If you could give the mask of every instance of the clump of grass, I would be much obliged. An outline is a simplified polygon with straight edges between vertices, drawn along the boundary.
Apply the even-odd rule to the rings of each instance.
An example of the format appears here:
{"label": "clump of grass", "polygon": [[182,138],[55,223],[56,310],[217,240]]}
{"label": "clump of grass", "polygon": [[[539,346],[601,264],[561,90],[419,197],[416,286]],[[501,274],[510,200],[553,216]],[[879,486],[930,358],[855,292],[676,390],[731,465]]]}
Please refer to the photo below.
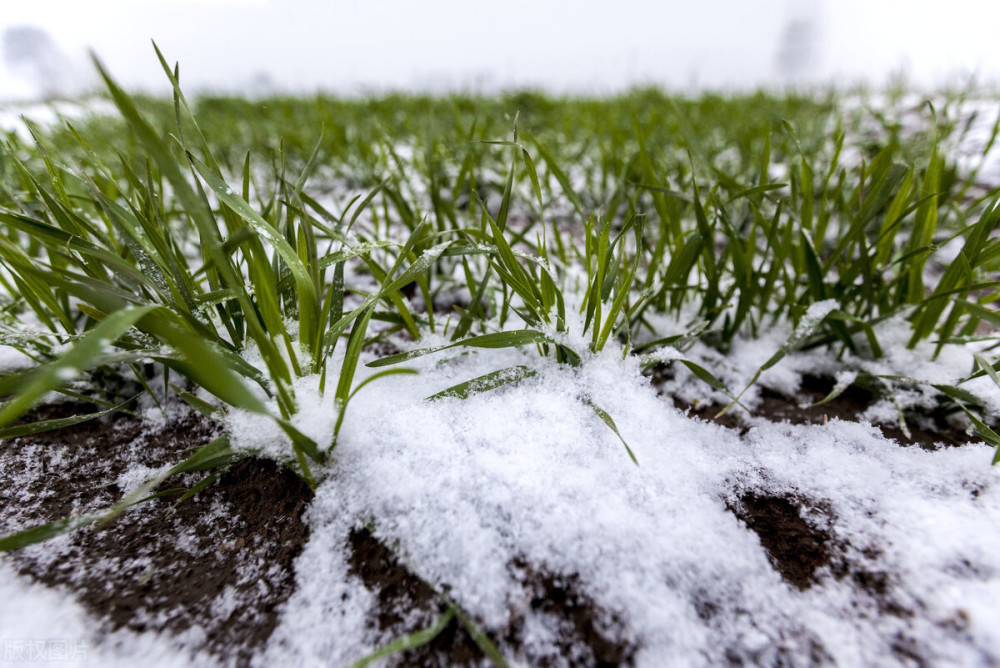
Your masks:
{"label": "clump of grass", "polygon": [[[10,426],[50,390],[81,397],[80,374],[99,371],[125,376],[157,402],[171,392],[208,415],[237,408],[267,415],[285,431],[291,447],[284,460],[310,482],[336,443],[365,346],[398,332],[418,341],[427,333],[448,337],[446,346],[419,347],[369,363],[379,368],[450,348],[535,347],[540,355],[573,366],[612,348],[621,355],[644,354],[644,366],[679,362],[737,403],[741,395],[682,353],[697,339],[726,352],[736,337],[756,337],[776,323],[790,321],[796,332],[760,370],[803,346],[876,358],[884,354],[875,327],[889,318],[906,317],[911,345],[970,341],[984,325],[1000,326],[994,305],[1000,291],[999,188],[971,200],[942,144],[950,129],[932,115],[926,133],[910,141],[890,126],[874,143],[837,110],[836,96],[819,99],[759,95],[676,99],[650,89],[607,100],[555,99],[538,95],[360,100],[206,98],[190,104],[180,88],[180,71],[156,51],[174,93],[169,101],[131,97],[96,63],[120,117],[34,130],[33,146],[10,135],[4,145],[0,197],[0,282],[6,294],[0,320],[1,341],[26,353],[38,367],[0,378],[0,435],[9,437],[64,426],[120,408],[121,396],[101,397],[102,411],[65,422]],[[334,441],[317,444],[295,427],[295,380],[307,376],[335,396]],[[444,389],[428,398],[466,397],[533,376],[535,369],[519,364]],[[1000,447],[974,396],[959,385],[936,387],[967,413],[983,439]],[[180,465],[174,473],[225,464],[238,454],[219,440]],[[994,334],[967,380],[988,375],[999,383]],[[0,549],[11,549],[77,525],[72,522],[0,542]],[[581,397],[616,435],[618,428],[597,397]],[[149,361],[164,368],[163,388],[150,386]],[[683,324],[685,333],[657,331],[663,315]],[[17,320],[29,312],[43,332],[24,333]],[[461,305],[444,314],[434,305],[458,294]],[[954,259],[939,260],[944,245],[959,247]]]}

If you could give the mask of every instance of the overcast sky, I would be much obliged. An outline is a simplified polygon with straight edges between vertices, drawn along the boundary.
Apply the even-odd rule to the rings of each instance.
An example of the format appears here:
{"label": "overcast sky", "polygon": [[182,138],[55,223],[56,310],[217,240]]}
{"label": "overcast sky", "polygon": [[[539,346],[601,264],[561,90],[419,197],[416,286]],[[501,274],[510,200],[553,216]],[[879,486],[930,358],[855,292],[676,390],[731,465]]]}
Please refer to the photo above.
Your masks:
{"label": "overcast sky", "polygon": [[920,0],[707,0],[675,2],[636,0],[507,0],[495,3],[426,0],[3,0],[0,33],[9,36],[26,26],[42,29],[50,38],[46,64],[33,63],[30,48],[4,43],[0,69],[0,99],[36,96],[45,86],[75,89],[93,80],[85,50],[94,48],[116,77],[129,86],[162,91],[166,83],[149,42],[154,38],[170,60],[179,62],[186,89],[309,91],[319,88],[343,92],[413,89],[470,88],[476,90],[538,86],[558,91],[603,92],[649,82],[675,89],[753,87],[798,81],[885,82],[890,73],[904,70],[918,83],[934,86],[976,71],[982,81],[1000,82],[1000,56],[995,33],[1000,24],[1000,0],[951,0],[945,3]]}

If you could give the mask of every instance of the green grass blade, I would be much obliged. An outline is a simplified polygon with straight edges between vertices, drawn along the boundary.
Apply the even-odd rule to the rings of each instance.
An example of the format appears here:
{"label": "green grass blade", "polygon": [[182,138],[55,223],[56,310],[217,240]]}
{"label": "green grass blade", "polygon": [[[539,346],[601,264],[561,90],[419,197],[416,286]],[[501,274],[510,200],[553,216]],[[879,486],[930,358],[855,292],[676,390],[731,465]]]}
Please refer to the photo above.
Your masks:
{"label": "green grass blade", "polygon": [[597,415],[617,436],[625,448],[629,456],[635,465],[640,465],[632,450],[620,433],[614,421],[609,414],[594,403],[590,396],[585,396],[585,401]]}
{"label": "green grass blade", "polygon": [[442,633],[455,617],[454,610],[449,608],[435,624],[419,631],[399,637],[382,647],[352,664],[350,668],[364,668],[374,662],[389,656],[417,648],[430,642]]}
{"label": "green grass blade", "polygon": [[11,438],[36,434],[72,426],[96,419],[120,410],[137,397],[133,397],[118,405],[99,412],[43,421],[0,428],[0,439]]}
{"label": "green grass blade", "polygon": [[75,342],[72,347],[55,361],[21,375],[4,378],[0,383],[0,395],[14,391],[16,395],[0,408],[0,427],[8,425],[22,415],[41,397],[48,392],[60,387],[90,366],[111,342],[117,339],[153,310],[152,306],[120,311],[111,315],[87,334]]}
{"label": "green grass blade", "polygon": [[518,365],[494,371],[464,382],[460,383],[427,397],[426,401],[432,401],[444,398],[456,398],[464,400],[474,395],[486,392],[511,383],[536,375],[536,371],[522,365]]}
{"label": "green grass blade", "polygon": [[380,367],[399,363],[451,348],[459,347],[498,348],[517,347],[525,345],[541,343],[554,343],[548,336],[534,329],[523,329],[511,331],[499,332],[472,337],[446,345],[409,351],[385,357],[367,364],[368,367]]}

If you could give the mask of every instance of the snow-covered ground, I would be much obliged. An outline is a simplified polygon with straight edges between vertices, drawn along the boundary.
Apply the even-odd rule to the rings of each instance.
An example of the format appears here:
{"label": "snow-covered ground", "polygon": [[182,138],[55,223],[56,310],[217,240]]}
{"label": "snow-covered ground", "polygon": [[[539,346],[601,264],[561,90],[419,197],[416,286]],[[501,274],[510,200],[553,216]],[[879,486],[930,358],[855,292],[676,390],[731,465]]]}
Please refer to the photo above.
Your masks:
{"label": "snow-covered ground", "polygon": [[[336,450],[306,516],[312,535],[296,565],[296,590],[281,612],[279,624],[256,664],[263,666],[347,665],[389,641],[368,624],[376,600],[348,565],[348,536],[359,526],[370,526],[375,536],[393,549],[411,571],[449,595],[487,629],[503,628],[515,617],[523,624],[524,649],[533,657],[550,655],[562,627],[543,609],[525,608],[525,578],[512,564],[527,563],[567,577],[579,576],[580,587],[631,651],[637,666],[714,665],[731,660],[770,666],[782,657],[794,664],[905,665],[916,657],[930,665],[996,665],[1000,656],[1000,469],[990,467],[993,451],[983,444],[929,451],[888,441],[872,424],[834,420],[816,425],[777,424],[755,417],[746,433],[686,416],[640,372],[638,360],[611,349],[573,368],[540,358],[534,350],[451,351],[407,362],[418,374],[385,377],[368,385],[351,401]],[[70,665],[129,665],[140,655],[148,666],[180,664],[179,640],[120,632],[101,640],[97,625],[68,594],[29,583],[0,562],[4,666],[54,662],[67,640]],[[795,508],[806,525],[821,533],[824,556],[806,582],[787,580],[769,557],[766,541],[748,525],[742,506],[769,499]],[[538,375],[468,400],[424,398],[461,381],[516,363],[534,368]],[[969,353],[954,347],[933,368],[913,369],[914,353],[888,354],[883,372],[929,373],[942,383],[968,372]],[[732,357],[729,382],[747,379],[788,333],[778,331],[763,341],[742,344]],[[233,415],[228,423],[238,447],[272,449],[283,437],[275,428]],[[817,368],[817,356],[801,354],[786,359],[761,380],[772,387],[794,388],[801,371]],[[332,397],[303,409],[299,427],[318,437],[332,430]],[[587,397],[611,415],[638,460],[638,466],[587,402]],[[679,371],[673,380],[709,402],[712,391]],[[985,383],[977,389],[987,403],[1000,407],[1000,389]]]}

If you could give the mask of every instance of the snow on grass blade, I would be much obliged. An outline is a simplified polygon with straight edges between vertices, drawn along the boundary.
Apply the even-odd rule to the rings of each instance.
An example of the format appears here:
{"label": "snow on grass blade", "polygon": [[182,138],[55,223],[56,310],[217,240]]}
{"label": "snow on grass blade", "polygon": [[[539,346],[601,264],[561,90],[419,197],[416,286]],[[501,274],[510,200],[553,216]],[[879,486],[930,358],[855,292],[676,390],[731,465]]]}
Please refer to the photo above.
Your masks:
{"label": "snow on grass blade", "polygon": [[543,343],[555,343],[552,339],[538,330],[530,329],[518,330],[492,333],[472,337],[441,346],[414,350],[389,356],[370,362],[365,366],[372,367],[381,367],[399,363],[455,347],[471,347],[496,349]]}
{"label": "snow on grass blade", "polygon": [[497,370],[458,384],[427,397],[426,401],[432,401],[444,398],[452,398],[465,399],[476,394],[483,393],[514,382],[536,375],[536,371],[522,365],[518,365]]}
{"label": "snow on grass blade", "polygon": [[992,364],[985,356],[980,353],[973,353],[973,357],[980,370],[984,371],[992,379],[996,385],[1000,386],[1000,375],[997,371],[996,366],[1000,365],[1000,361]]}
{"label": "snow on grass blade", "polygon": [[725,414],[738,404],[740,399],[757,381],[763,372],[780,362],[786,355],[802,346],[812,334],[827,318],[837,307],[837,302],[831,299],[812,304],[791,335],[769,359],[757,369],[752,379],[734,399],[716,415],[716,419]]}
{"label": "snow on grass blade", "polygon": [[809,405],[809,407],[815,407],[823,405],[834,400],[855,383],[861,374],[857,372],[849,372],[842,377],[838,377],[834,386],[826,396],[819,400]]}

